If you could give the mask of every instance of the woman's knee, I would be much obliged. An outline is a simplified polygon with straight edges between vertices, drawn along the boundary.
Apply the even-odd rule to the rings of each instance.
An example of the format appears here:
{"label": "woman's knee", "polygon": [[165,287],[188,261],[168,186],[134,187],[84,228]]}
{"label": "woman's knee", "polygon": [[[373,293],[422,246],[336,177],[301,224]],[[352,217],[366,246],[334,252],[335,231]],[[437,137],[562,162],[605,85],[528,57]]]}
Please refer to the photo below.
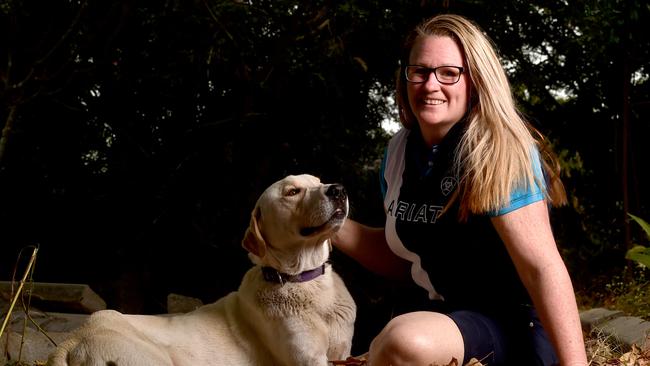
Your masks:
{"label": "woman's knee", "polygon": [[461,334],[454,322],[446,315],[430,312],[415,312],[401,315],[391,320],[373,341],[370,348],[370,361],[373,366],[393,364],[404,365],[443,364],[448,364],[452,358],[462,362],[464,348]]}

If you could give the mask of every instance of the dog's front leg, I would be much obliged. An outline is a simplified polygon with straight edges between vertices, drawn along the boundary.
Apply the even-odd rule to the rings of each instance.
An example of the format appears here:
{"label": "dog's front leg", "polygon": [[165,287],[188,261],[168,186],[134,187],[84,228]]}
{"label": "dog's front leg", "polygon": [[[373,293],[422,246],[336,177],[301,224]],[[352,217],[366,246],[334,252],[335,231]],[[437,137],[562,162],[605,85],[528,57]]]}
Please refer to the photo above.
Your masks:
{"label": "dog's front leg", "polygon": [[333,273],[334,284],[334,288],[337,289],[334,301],[330,310],[326,315],[325,320],[329,327],[329,348],[327,353],[329,360],[344,359],[350,355],[354,330],[354,324],[356,317],[356,305],[340,277],[335,273]]}
{"label": "dog's front leg", "polygon": [[327,327],[323,324],[299,324],[293,323],[288,327],[292,329],[283,329],[282,333],[284,333],[286,341],[281,344],[282,350],[278,350],[278,355],[283,365],[300,366],[328,366],[328,354],[327,356],[328,340]]}

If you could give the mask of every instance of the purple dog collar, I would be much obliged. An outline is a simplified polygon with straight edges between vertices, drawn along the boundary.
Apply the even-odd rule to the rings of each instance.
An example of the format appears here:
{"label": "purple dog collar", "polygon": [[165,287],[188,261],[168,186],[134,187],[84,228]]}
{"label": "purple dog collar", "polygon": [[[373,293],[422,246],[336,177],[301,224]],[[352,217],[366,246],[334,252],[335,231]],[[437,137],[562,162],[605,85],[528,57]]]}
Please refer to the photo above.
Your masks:
{"label": "purple dog collar", "polygon": [[325,270],[326,262],[320,266],[314,269],[308,270],[300,273],[296,275],[292,275],[280,272],[275,269],[271,267],[263,267],[261,268],[263,276],[266,281],[271,282],[283,284],[287,282],[306,282],[316,278],[324,274]]}

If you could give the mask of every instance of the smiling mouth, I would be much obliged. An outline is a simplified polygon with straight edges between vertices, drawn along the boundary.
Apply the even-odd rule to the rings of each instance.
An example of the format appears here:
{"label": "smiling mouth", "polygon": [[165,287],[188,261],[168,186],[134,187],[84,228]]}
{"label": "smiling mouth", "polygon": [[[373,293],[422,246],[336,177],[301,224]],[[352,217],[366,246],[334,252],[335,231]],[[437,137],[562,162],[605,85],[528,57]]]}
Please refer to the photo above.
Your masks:
{"label": "smiling mouth", "polygon": [[310,227],[301,228],[299,233],[303,236],[310,236],[323,231],[329,228],[341,223],[346,216],[345,210],[339,208],[335,210],[331,217],[324,223],[321,225]]}
{"label": "smiling mouth", "polygon": [[429,105],[440,105],[445,103],[445,101],[444,100],[436,99],[425,99],[424,102],[424,104]]}

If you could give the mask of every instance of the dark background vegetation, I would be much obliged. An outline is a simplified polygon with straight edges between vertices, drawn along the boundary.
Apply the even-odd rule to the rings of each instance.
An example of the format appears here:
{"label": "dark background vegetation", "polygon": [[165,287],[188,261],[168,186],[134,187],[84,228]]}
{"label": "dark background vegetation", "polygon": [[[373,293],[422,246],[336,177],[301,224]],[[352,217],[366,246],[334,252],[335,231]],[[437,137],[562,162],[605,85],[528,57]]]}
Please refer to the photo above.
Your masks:
{"label": "dark background vegetation", "polygon": [[[613,292],[630,290],[626,283],[635,282],[635,300],[648,309],[646,272],[635,268],[623,258],[631,243],[647,244],[640,230],[626,220],[626,212],[648,219],[650,84],[650,7],[643,1],[464,1],[348,0],[344,1],[232,0],[102,1],[66,0],[30,1],[0,0],[0,280],[9,280],[20,250],[33,244],[41,247],[34,277],[35,281],[87,283],[114,308],[127,312],[163,313],[167,294],[173,292],[213,301],[236,288],[244,271],[251,265],[239,244],[256,198],[267,185],[289,173],[312,173],[329,182],[343,182],[350,193],[353,219],[380,226],[383,219],[377,169],[388,134],[380,127],[383,120],[396,117],[390,102],[402,37],[415,23],[428,16],[449,11],[471,17],[487,31],[499,49],[521,109],[532,122],[551,139],[561,159],[571,205],[552,212],[558,244],[574,278],[581,301],[587,306],[605,304]],[[386,322],[391,289],[335,250],[333,260],[360,306],[358,330],[369,334]],[[365,347],[362,336],[356,347]]]}

